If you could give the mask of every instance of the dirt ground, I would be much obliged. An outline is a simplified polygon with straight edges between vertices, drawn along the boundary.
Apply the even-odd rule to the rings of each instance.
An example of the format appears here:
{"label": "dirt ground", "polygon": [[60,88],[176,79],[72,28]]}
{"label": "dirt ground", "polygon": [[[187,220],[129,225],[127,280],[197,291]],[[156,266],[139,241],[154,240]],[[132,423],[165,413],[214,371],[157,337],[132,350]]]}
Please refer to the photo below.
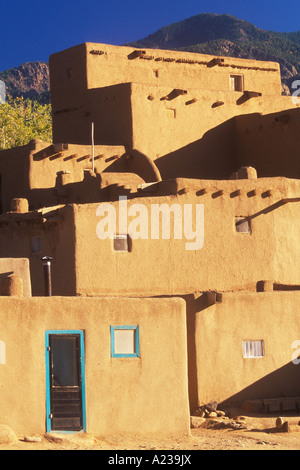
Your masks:
{"label": "dirt ground", "polygon": [[[230,421],[235,425],[240,422],[240,428],[218,426],[215,419],[211,425],[207,419],[205,426],[212,426],[191,429],[190,435],[168,437],[159,435],[139,436],[112,436],[98,437],[83,433],[69,434],[55,434],[40,436],[18,436],[18,440],[10,445],[0,445],[0,450],[69,450],[104,450],[113,451],[117,450],[128,451],[137,450],[154,451],[168,450],[172,451],[181,450],[191,451],[218,450],[300,450],[300,416],[282,416],[289,424],[289,433],[276,430],[276,416],[268,417],[264,416],[260,417],[242,415]],[[27,443],[26,439],[36,441]],[[229,422],[224,419],[224,424]]]}

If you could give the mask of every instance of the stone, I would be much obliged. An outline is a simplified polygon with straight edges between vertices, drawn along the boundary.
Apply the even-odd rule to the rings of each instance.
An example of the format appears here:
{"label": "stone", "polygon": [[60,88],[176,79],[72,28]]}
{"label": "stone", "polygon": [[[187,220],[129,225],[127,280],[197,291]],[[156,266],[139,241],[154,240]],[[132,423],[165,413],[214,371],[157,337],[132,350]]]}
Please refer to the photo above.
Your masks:
{"label": "stone", "polygon": [[205,418],[200,417],[196,416],[191,416],[190,418],[190,422],[191,428],[198,428],[202,426],[206,421]]}
{"label": "stone", "polygon": [[213,412],[215,412],[217,409],[218,403],[216,401],[212,401],[205,405],[205,407],[206,407],[208,411]]}
{"label": "stone", "polygon": [[25,436],[24,439],[25,442],[41,442],[42,440],[41,438],[33,436]]}
{"label": "stone", "polygon": [[285,432],[290,432],[290,429],[288,421],[285,421],[282,425],[280,429],[280,431]]}
{"label": "stone", "polygon": [[226,416],[226,413],[224,411],[220,410],[216,410],[217,416],[220,417]]}
{"label": "stone", "polygon": [[216,412],[215,411],[211,411],[210,413],[209,411],[208,417],[210,418],[214,418],[218,416]]}
{"label": "stone", "polygon": [[193,414],[194,416],[203,417],[205,416],[205,411],[200,408],[199,408],[195,410]]}
{"label": "stone", "polygon": [[0,425],[0,444],[3,444],[8,445],[16,443],[18,440],[18,439],[15,433],[12,428],[7,425]]}
{"label": "stone", "polygon": [[278,417],[276,420],[275,425],[277,429],[280,429],[284,423],[284,419],[282,417]]}

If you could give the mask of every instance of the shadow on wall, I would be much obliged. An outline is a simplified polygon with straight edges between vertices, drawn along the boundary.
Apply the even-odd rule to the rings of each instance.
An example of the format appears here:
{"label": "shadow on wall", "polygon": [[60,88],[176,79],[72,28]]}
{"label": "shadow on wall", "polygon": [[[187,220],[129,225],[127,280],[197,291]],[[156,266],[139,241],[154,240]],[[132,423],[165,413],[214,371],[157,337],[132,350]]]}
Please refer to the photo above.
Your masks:
{"label": "shadow on wall", "polygon": [[236,156],[238,167],[245,166],[253,166],[257,171],[258,177],[272,177],[281,176],[291,178],[300,178],[300,156],[298,140],[300,125],[300,109],[290,109],[290,110],[264,115],[258,114],[240,115],[235,118],[235,132]]}
{"label": "shadow on wall", "polygon": [[198,390],[197,367],[196,340],[195,334],[196,326],[196,314],[204,310],[208,307],[208,303],[207,296],[203,294],[196,298],[194,294],[186,295],[181,297],[186,301],[186,316],[187,338],[188,371],[188,379],[189,401],[190,411],[194,410],[198,405]]}
{"label": "shadow on wall", "polygon": [[[300,363],[295,365],[292,361],[257,381],[223,401],[219,406],[239,405],[248,400],[256,400],[278,398],[300,397]],[[244,359],[252,361],[256,359]]]}
{"label": "shadow on wall", "polygon": [[138,175],[146,182],[150,182],[161,181],[161,176],[159,170],[156,165],[149,157],[135,149],[131,149],[133,150],[129,150],[117,160],[115,161],[104,170],[104,172],[115,172],[134,173]]}
{"label": "shadow on wall", "polygon": [[258,177],[277,177],[300,178],[300,154],[298,142],[298,137],[300,126],[300,109],[291,109],[286,111],[264,115],[257,113],[237,116],[213,128],[205,133],[202,138],[155,160],[157,166],[163,179],[179,177],[206,179],[229,179],[231,174],[243,166],[253,166],[257,171]]}
{"label": "shadow on wall", "polygon": [[237,162],[235,156],[234,127],[234,119],[230,119],[205,133],[202,138],[155,160],[155,163],[158,168],[163,179],[181,177],[185,178],[214,179],[229,179],[230,175],[237,169]]}

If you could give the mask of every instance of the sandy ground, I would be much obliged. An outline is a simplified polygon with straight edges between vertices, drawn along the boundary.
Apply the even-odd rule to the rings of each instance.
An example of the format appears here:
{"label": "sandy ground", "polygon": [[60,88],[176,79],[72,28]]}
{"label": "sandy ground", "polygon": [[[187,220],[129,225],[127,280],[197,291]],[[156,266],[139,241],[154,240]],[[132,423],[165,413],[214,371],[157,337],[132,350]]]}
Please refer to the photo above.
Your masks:
{"label": "sandy ground", "polygon": [[[61,434],[53,434],[51,438],[47,436],[18,436],[18,440],[12,445],[0,445],[0,450],[68,450],[88,450],[127,451],[134,455],[133,450],[142,451],[151,451],[154,455],[156,451],[169,450],[173,452],[177,450],[183,451],[226,450],[300,450],[300,428],[298,424],[300,416],[285,416],[284,420],[289,421],[291,432],[280,432],[275,428],[276,417],[253,417],[244,415],[236,421],[244,425],[239,429],[226,428],[222,429],[212,428],[202,428],[191,429],[190,435],[168,437],[156,435],[142,436],[113,436],[97,437],[82,433],[65,435]],[[37,442],[26,442],[25,437],[32,439],[37,438]],[[115,456],[115,451],[110,454]]]}

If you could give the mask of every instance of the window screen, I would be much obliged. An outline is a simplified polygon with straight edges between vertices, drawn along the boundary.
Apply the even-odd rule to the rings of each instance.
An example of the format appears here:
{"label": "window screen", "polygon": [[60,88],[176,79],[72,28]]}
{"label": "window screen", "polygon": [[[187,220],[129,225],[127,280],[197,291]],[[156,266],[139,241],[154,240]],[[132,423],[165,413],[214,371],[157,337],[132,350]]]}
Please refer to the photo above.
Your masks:
{"label": "window screen", "polygon": [[263,357],[264,355],[264,344],[263,340],[246,340],[244,341],[243,342],[243,357],[246,358],[254,358]]}

